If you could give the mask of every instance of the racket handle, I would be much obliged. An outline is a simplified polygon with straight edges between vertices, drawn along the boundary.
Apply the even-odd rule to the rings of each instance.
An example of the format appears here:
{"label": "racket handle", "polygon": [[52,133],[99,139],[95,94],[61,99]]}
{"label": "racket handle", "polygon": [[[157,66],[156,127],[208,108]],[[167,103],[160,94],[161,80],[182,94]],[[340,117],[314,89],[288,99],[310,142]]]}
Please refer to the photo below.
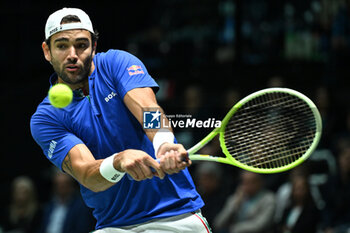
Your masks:
{"label": "racket handle", "polygon": [[[152,172],[156,172],[156,170],[152,167],[150,167],[150,168]],[[154,160],[156,160],[156,162],[160,163],[160,159],[158,158]]]}
{"label": "racket handle", "polygon": [[[127,174],[127,176],[129,180],[133,180],[133,179],[130,174]],[[151,171],[154,172],[155,172],[154,168],[152,167],[150,167]],[[160,159],[158,158],[156,159],[155,160],[159,163],[160,163]]]}
{"label": "racket handle", "polygon": [[[189,158],[189,153],[186,154],[188,155],[184,158],[183,159],[184,162],[188,162]],[[133,180],[133,178],[129,175],[131,174],[127,174],[129,180]],[[150,168],[152,172],[156,172],[153,167],[150,167]],[[160,159],[158,158],[154,159],[159,163],[160,163]]]}

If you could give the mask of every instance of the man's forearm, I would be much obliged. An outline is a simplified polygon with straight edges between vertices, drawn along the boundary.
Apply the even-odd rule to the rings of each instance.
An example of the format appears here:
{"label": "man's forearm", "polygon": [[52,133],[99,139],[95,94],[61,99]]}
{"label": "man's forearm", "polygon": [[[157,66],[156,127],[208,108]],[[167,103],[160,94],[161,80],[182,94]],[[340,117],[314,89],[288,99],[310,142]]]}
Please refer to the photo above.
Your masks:
{"label": "man's forearm", "polygon": [[[96,160],[88,148],[83,144],[78,144],[71,149],[65,158],[63,162],[62,167],[65,172],[69,174],[73,177],[81,184],[87,188],[95,192],[103,191],[111,187],[114,183],[108,181],[108,179],[105,179],[101,173],[100,170],[101,165],[104,159]],[[112,162],[114,167],[117,167],[119,160],[116,159],[116,163],[114,163],[114,159]],[[118,156],[114,156],[115,158],[119,158]]]}
{"label": "man's forearm", "polygon": [[101,175],[100,170],[100,166],[103,161],[104,160],[97,160],[90,162],[86,163],[78,168],[73,169],[72,163],[69,153],[63,163],[63,170],[67,173],[71,175],[73,177],[81,184],[85,187],[95,192],[98,192],[103,191],[109,188],[114,184],[108,181]]}

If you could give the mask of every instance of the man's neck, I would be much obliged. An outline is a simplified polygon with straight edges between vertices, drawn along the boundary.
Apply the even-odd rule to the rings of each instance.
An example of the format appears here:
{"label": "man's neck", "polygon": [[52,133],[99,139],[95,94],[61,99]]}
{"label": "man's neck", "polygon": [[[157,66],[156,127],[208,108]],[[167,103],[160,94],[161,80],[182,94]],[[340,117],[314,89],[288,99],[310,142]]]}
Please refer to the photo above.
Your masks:
{"label": "man's neck", "polygon": [[76,90],[81,89],[83,91],[84,95],[88,95],[89,91],[89,84],[88,79],[87,79],[80,83],[75,84],[71,84],[64,82],[59,76],[57,82],[59,83],[63,83],[69,86],[73,91]]}

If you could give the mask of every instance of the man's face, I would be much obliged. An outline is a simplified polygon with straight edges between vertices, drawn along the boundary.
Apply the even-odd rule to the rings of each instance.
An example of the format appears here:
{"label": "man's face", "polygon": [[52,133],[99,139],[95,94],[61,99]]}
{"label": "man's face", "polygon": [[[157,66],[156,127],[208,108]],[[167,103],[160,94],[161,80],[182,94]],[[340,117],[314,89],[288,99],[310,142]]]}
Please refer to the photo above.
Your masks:
{"label": "man's face", "polygon": [[91,72],[92,61],[94,54],[93,46],[92,45],[90,32],[84,30],[77,29],[71,30],[63,31],[53,35],[51,38],[51,48],[43,46],[45,57],[48,61],[50,61],[54,69],[58,76],[65,82],[69,84],[77,84],[82,82],[87,79]]}

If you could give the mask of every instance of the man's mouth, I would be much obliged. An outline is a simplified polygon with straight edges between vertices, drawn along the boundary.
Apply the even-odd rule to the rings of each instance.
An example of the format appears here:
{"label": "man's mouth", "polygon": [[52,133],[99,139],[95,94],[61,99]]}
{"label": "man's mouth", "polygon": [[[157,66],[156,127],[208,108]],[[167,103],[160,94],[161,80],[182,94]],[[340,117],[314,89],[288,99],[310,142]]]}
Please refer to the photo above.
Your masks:
{"label": "man's mouth", "polygon": [[73,65],[69,64],[71,65],[66,65],[66,70],[69,72],[76,72],[79,68],[79,66],[77,65]]}

